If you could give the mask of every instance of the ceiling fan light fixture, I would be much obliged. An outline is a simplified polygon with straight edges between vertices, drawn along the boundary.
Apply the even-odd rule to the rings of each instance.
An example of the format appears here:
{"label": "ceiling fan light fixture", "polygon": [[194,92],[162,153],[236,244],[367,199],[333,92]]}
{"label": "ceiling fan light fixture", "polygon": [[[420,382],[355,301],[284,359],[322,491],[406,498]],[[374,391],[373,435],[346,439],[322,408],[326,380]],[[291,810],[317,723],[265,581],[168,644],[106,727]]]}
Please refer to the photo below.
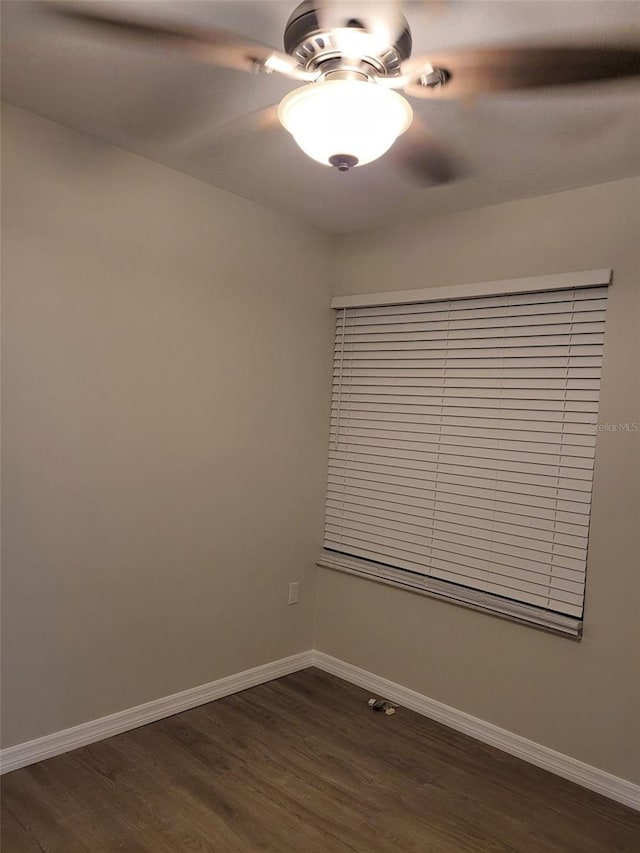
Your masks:
{"label": "ceiling fan light fixture", "polygon": [[371,162],[382,156],[409,127],[413,118],[413,112],[408,102],[396,92],[365,80],[343,79],[329,79],[299,88],[286,95],[279,105],[278,116],[285,129],[291,133],[299,147],[311,158],[325,165],[336,166],[342,171]]}

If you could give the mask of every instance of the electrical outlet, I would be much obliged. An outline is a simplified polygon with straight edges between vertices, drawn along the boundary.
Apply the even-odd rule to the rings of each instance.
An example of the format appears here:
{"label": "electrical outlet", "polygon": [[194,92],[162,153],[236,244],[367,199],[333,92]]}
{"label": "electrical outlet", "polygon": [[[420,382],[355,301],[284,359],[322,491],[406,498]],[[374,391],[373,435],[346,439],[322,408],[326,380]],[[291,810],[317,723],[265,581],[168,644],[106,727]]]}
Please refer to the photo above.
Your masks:
{"label": "electrical outlet", "polygon": [[291,605],[298,604],[300,599],[300,581],[290,582],[289,589],[288,604]]}

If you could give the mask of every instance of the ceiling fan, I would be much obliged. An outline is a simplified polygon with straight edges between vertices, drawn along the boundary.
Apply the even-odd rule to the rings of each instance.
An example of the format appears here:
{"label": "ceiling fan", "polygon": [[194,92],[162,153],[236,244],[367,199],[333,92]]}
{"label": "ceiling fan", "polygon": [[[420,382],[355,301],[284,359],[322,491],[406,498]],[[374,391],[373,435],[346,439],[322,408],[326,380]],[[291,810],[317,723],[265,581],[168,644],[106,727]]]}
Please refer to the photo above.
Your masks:
{"label": "ceiling fan", "polygon": [[486,93],[574,84],[640,75],[640,46],[504,46],[455,49],[412,58],[412,39],[409,24],[392,3],[366,4],[366,15],[358,14],[358,3],[305,0],[293,10],[284,30],[284,53],[222,29],[178,25],[101,12],[78,4],[57,6],[54,13],[106,33],[131,37],[162,47],[176,48],[198,61],[254,73],[277,73],[301,84],[283,98],[277,109],[278,119],[304,152],[316,161],[345,172],[376,160],[393,146],[397,159],[419,182],[430,184],[443,183],[455,177],[458,170],[449,154],[415,119],[409,102],[398,90],[411,97],[464,99]]}

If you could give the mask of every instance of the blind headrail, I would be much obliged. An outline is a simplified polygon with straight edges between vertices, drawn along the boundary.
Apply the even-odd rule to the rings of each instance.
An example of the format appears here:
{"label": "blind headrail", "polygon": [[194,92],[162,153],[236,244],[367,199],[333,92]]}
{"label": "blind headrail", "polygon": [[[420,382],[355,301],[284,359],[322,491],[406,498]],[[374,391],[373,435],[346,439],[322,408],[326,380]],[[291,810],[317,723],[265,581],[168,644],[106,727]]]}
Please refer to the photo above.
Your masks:
{"label": "blind headrail", "polygon": [[441,301],[459,298],[470,298],[483,296],[546,291],[568,288],[579,288],[610,284],[612,279],[612,269],[599,269],[492,281],[488,281],[409,290],[337,296],[332,299],[331,307],[335,309],[407,304],[429,301]]}

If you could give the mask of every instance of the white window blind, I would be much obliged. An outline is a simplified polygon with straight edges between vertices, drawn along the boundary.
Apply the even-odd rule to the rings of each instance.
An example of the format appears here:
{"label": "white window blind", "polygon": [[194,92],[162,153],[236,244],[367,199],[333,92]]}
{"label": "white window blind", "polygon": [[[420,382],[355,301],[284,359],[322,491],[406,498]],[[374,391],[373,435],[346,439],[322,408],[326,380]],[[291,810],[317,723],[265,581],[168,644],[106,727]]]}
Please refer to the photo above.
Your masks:
{"label": "white window blind", "polygon": [[602,286],[358,308],[341,308],[337,313],[332,396],[324,565],[370,574],[469,604],[579,634],[583,610],[592,483],[607,290]]}

